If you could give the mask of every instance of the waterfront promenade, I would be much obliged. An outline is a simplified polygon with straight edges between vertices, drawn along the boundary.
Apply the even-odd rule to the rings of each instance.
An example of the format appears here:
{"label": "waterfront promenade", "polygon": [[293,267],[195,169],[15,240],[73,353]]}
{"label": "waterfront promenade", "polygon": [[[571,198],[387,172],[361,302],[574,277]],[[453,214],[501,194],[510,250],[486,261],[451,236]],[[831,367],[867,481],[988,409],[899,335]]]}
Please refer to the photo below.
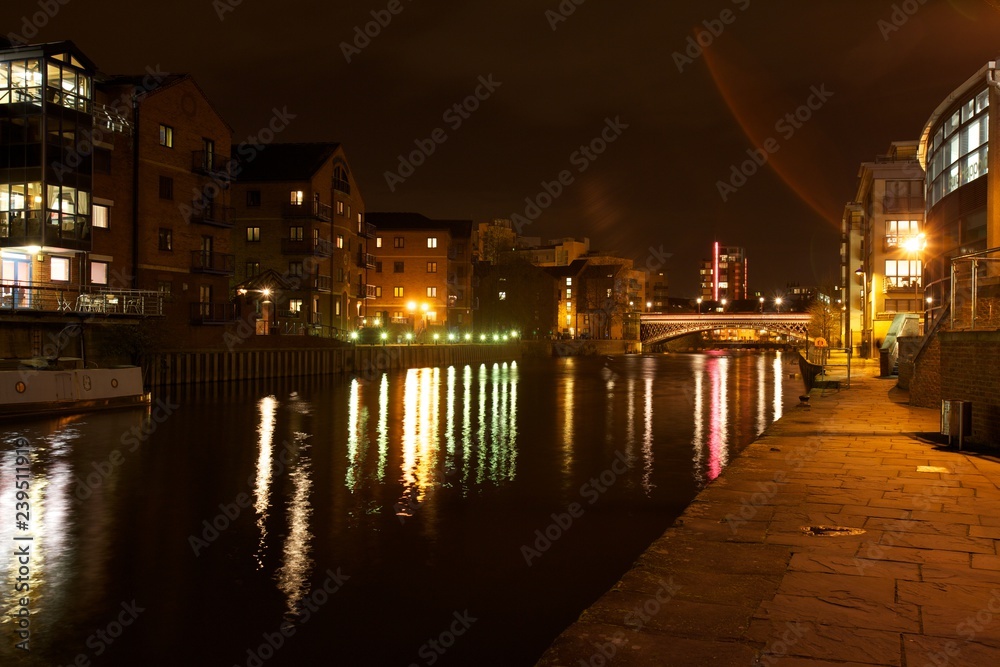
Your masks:
{"label": "waterfront promenade", "polygon": [[671,528],[642,555],[631,570],[556,640],[538,664],[543,667],[776,665],[784,667],[877,665],[899,667],[974,666],[1000,664],[1000,456],[949,449],[935,443],[940,418],[936,410],[910,407],[892,381],[872,378],[870,369],[855,374],[851,388],[824,395],[814,389],[809,408],[792,408],[703,491]]}

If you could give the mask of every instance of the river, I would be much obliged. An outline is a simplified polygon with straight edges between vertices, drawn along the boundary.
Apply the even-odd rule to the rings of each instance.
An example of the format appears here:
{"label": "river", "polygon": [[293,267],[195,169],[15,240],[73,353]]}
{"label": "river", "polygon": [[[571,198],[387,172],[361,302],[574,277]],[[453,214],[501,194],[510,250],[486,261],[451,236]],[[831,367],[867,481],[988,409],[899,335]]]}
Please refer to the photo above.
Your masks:
{"label": "river", "polygon": [[[208,386],[155,395],[152,408],[6,424],[0,451],[0,544],[4,544],[0,665],[210,665],[255,667],[278,665],[531,665],[562,630],[618,580],[640,553],[739,452],[790,406],[802,387],[780,353],[735,353],[548,359],[348,377]],[[29,503],[30,523],[20,529],[15,521],[18,501]]]}

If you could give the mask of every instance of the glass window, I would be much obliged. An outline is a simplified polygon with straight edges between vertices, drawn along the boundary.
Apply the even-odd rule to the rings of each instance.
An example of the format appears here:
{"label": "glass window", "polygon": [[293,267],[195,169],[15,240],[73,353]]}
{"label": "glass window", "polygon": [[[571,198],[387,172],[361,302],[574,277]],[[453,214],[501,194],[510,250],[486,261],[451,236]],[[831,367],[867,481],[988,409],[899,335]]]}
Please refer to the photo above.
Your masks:
{"label": "glass window", "polygon": [[290,227],[289,234],[289,239],[292,241],[303,241],[303,232],[304,228],[300,226],[296,226],[294,227]]}
{"label": "glass window", "polygon": [[344,237],[341,233],[336,236],[336,246],[339,250],[344,248]]}
{"label": "glass window", "polygon": [[290,192],[290,205],[301,205],[304,200],[304,191],[295,190]]}
{"label": "glass window", "polygon": [[303,305],[303,299],[289,299],[289,311],[293,313],[298,313],[302,311]]}
{"label": "glass window", "polygon": [[256,260],[248,260],[245,265],[245,277],[250,278],[259,275],[260,271],[260,262]]}
{"label": "glass window", "polygon": [[988,107],[989,94],[987,89],[978,94],[976,98],[976,112],[978,113],[982,111]]}
{"label": "glass window", "polygon": [[404,246],[404,237],[398,236],[394,238],[394,248],[403,248]]}
{"label": "glass window", "polygon": [[426,294],[427,297],[434,298],[437,296],[437,287],[427,287]]}
{"label": "glass window", "polygon": [[403,297],[404,293],[403,291],[403,287],[394,287],[393,290],[393,296],[396,297]]}
{"label": "glass window", "polygon": [[162,199],[173,199],[173,179],[169,177],[161,176],[159,178],[159,197]]}
{"label": "glass window", "polygon": [[98,205],[94,204],[92,208],[93,221],[92,219],[93,227],[97,228],[108,229],[109,225],[109,207],[104,205]]}
{"label": "glass window", "polygon": [[571,286],[573,284],[573,280],[572,277],[567,277],[566,280],[566,284],[567,286]]}
{"label": "glass window", "polygon": [[430,248],[437,248],[438,246],[438,238],[436,237],[429,237],[427,241],[427,247]]}
{"label": "glass window", "polygon": [[108,281],[108,263],[101,261],[91,261],[90,271],[91,275],[91,284],[100,285],[107,285]]}
{"label": "glass window", "polygon": [[404,271],[404,262],[400,261],[396,261],[395,263],[394,261],[394,273],[403,273]]}
{"label": "glass window", "polygon": [[430,273],[437,273],[437,262],[428,262],[427,265],[427,272]]}
{"label": "glass window", "polygon": [[170,126],[163,124],[159,124],[159,144],[165,147],[172,148],[174,144],[174,129]]}
{"label": "glass window", "polygon": [[376,237],[376,248],[382,248],[382,237]]}
{"label": "glass window", "polygon": [[344,215],[344,202],[342,201],[337,201],[336,204],[336,210],[337,214],[342,215]]}
{"label": "glass window", "polygon": [[505,291],[500,291],[498,294],[498,300],[502,301],[506,301],[507,295]]}
{"label": "glass window", "polygon": [[256,207],[260,206],[261,202],[261,190],[247,190],[247,198],[246,205],[249,207]]}
{"label": "glass window", "polygon": [[299,261],[293,261],[289,263],[289,270],[288,268],[289,275],[296,276],[303,276],[303,262]]}
{"label": "glass window", "polygon": [[260,227],[247,227],[246,232],[246,242],[260,242]]}
{"label": "glass window", "polygon": [[52,256],[51,260],[50,277],[52,281],[68,282],[70,279],[70,259],[65,257],[58,257]]}

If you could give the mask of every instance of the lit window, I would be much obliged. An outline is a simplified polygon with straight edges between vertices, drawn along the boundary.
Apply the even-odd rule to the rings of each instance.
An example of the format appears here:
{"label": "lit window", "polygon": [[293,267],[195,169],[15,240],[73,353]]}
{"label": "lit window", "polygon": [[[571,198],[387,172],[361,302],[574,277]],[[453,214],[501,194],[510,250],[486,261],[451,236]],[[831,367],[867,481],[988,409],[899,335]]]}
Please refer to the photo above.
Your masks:
{"label": "lit window", "polygon": [[437,287],[427,287],[426,294],[427,297],[434,298],[437,296]]}
{"label": "lit window", "polygon": [[289,311],[293,313],[298,313],[302,311],[303,305],[303,300],[299,299],[289,299]]}
{"label": "lit window", "polygon": [[375,297],[377,298],[381,298],[382,296],[382,287],[380,286],[376,286],[375,289]]}
{"label": "lit window", "polygon": [[92,208],[92,212],[93,218],[92,223],[94,228],[108,229],[109,225],[109,207],[107,206],[94,204]]}
{"label": "lit window", "polygon": [[249,242],[260,242],[260,227],[248,227],[246,231],[246,240]]}
{"label": "lit window", "polygon": [[403,297],[404,292],[403,291],[403,287],[394,287],[393,290],[393,296],[399,298]]}
{"label": "lit window", "polygon": [[69,258],[61,257],[51,257],[51,281],[70,281],[70,262]]}
{"label": "lit window", "polygon": [[336,246],[339,250],[344,248],[344,237],[341,233],[336,236]]}
{"label": "lit window", "polygon": [[160,124],[159,127],[159,144],[165,147],[172,148],[174,144],[174,130],[171,126]]}
{"label": "lit window", "polygon": [[100,261],[92,261],[90,270],[91,276],[91,284],[100,285],[107,285],[108,281],[108,263]]}
{"label": "lit window", "polygon": [[294,206],[298,206],[303,204],[304,198],[304,192],[296,190],[290,192],[290,204]]}
{"label": "lit window", "polygon": [[303,227],[299,226],[295,227],[290,227],[290,232],[289,239],[292,241],[303,241]]}
{"label": "lit window", "polygon": [[572,298],[572,289],[566,289],[566,292],[565,297],[568,299]]}
{"label": "lit window", "polygon": [[376,237],[376,248],[382,248],[382,237]]}
{"label": "lit window", "polygon": [[427,265],[427,272],[430,273],[437,273],[437,266],[438,268],[437,262],[428,262]]}
{"label": "lit window", "polygon": [[429,237],[427,240],[427,247],[430,248],[437,248],[438,246],[438,241],[437,237]]}
{"label": "lit window", "polygon": [[568,286],[572,286],[573,282],[573,281],[572,277],[567,277],[566,280],[566,285]]}
{"label": "lit window", "polygon": [[508,294],[504,291],[500,291],[498,295],[499,300],[502,301],[506,300]]}
{"label": "lit window", "polygon": [[345,210],[345,206],[343,201],[338,201],[337,200],[336,205],[337,214],[342,215],[344,215]]}

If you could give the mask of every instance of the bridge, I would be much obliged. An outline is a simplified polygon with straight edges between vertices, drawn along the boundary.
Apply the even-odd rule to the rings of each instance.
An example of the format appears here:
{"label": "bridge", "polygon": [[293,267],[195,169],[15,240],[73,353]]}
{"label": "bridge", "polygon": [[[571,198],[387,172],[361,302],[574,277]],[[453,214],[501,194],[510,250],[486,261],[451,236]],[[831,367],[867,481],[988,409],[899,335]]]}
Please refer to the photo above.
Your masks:
{"label": "bridge", "polygon": [[667,314],[645,313],[640,315],[640,338],[644,345],[652,344],[693,333],[723,329],[748,329],[757,331],[766,330],[771,333],[806,338],[811,316],[807,313],[781,313]]}

